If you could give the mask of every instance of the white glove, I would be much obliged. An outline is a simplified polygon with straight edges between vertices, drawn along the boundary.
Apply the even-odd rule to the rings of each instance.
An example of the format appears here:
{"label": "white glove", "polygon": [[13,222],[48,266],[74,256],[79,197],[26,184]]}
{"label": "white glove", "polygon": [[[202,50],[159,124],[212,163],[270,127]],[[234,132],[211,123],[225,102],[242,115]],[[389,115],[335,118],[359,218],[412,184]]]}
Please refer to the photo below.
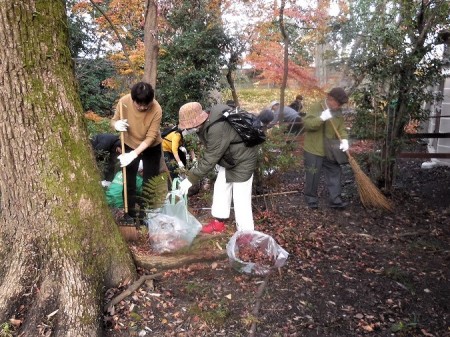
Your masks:
{"label": "white glove", "polygon": [[180,161],[176,164],[178,164],[179,168],[184,168],[184,165],[182,161]]}
{"label": "white glove", "polygon": [[101,182],[102,187],[107,187],[111,185],[111,182],[109,181],[104,180],[102,181]]}
{"label": "white glove", "polygon": [[127,119],[123,119],[116,121],[114,125],[115,130],[120,131],[118,132],[123,132],[127,131],[127,127],[129,126],[127,122]]}
{"label": "white glove", "polygon": [[324,110],[321,114],[320,117],[322,121],[325,121],[332,118],[332,117],[331,113],[329,109]]}
{"label": "white glove", "polygon": [[187,151],[185,147],[181,146],[180,145],[179,150],[185,153],[187,153]]}
{"label": "white glove", "polygon": [[118,158],[120,161],[121,167],[124,167],[130,164],[133,160],[137,158],[137,155],[135,151],[133,149],[133,151],[123,154],[119,155]]}
{"label": "white glove", "polygon": [[189,189],[192,185],[192,183],[186,178],[180,183],[179,188],[180,192],[183,194],[187,194]]}
{"label": "white glove", "polygon": [[346,152],[349,148],[349,144],[347,139],[342,139],[340,143],[340,147],[339,148],[344,152]]}

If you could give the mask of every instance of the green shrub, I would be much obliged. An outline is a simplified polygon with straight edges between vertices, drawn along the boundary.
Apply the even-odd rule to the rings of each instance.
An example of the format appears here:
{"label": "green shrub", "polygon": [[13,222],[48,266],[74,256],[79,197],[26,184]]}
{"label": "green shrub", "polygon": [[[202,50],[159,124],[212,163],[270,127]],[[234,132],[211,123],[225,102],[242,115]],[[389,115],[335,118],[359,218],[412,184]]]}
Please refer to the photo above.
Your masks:
{"label": "green shrub", "polygon": [[89,136],[93,136],[97,134],[106,133],[114,133],[110,125],[110,120],[105,118],[99,121],[93,121],[89,119],[86,119],[87,123],[87,127]]}
{"label": "green shrub", "polygon": [[279,182],[278,177],[281,175],[279,174],[300,166],[301,156],[297,156],[293,155],[294,151],[298,148],[299,137],[292,137],[286,134],[284,128],[272,128],[267,136],[267,140],[262,145],[258,153],[258,163],[255,171],[254,184],[255,188],[259,189],[263,186],[270,189],[271,187],[276,186]]}

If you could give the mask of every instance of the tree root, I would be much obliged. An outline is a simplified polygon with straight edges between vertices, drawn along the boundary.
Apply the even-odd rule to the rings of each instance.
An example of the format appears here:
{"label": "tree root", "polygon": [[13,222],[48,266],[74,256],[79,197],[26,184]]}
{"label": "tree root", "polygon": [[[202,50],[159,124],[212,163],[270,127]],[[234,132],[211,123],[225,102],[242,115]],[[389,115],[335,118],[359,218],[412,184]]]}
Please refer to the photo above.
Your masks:
{"label": "tree root", "polygon": [[257,198],[269,196],[276,196],[289,194],[293,194],[300,193],[300,191],[296,190],[293,191],[279,192],[268,193],[256,195],[253,195],[252,198]]}
{"label": "tree root", "polygon": [[260,285],[257,291],[256,296],[256,301],[254,307],[252,311],[253,320],[251,328],[249,333],[249,337],[255,337],[259,311],[261,306],[261,302],[263,293],[267,285],[269,277],[271,274],[271,270],[264,278],[263,282]]}
{"label": "tree root", "polygon": [[148,275],[144,275],[142,276],[125,290],[121,293],[112,299],[109,303],[105,305],[104,310],[105,312],[109,312],[110,308],[117,304],[122,300],[130,295],[140,287],[145,281],[155,279],[160,277],[164,274],[162,273],[155,273],[157,274]]}
{"label": "tree root", "polygon": [[[160,255],[147,255],[132,251],[133,258],[136,265],[150,271],[156,267],[160,272],[154,274],[142,276],[125,290],[115,297],[103,307],[105,312],[109,312],[113,306],[119,303],[120,301],[129,296],[141,286],[146,280],[150,280],[158,278],[162,276],[164,271],[181,267],[194,263],[206,263],[219,260],[226,258],[227,254],[226,251],[221,248],[217,240],[226,238],[227,234],[220,234],[220,235],[197,237],[192,244],[190,248],[185,251],[180,251],[174,254]],[[206,244],[208,244],[213,240],[219,249],[210,249],[209,254],[205,255]]]}
{"label": "tree root", "polygon": [[409,232],[401,233],[394,235],[394,238],[400,238],[413,236],[417,236],[425,234],[427,234],[431,231],[427,230],[420,230],[413,232]]}

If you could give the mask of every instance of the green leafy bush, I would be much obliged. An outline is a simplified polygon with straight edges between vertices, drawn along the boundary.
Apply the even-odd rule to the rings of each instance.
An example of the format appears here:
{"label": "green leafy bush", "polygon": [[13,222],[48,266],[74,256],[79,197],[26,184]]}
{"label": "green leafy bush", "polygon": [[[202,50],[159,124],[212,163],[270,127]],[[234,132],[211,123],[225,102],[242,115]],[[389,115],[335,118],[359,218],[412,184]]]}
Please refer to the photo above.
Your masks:
{"label": "green leafy bush", "polygon": [[88,133],[90,137],[97,134],[106,133],[113,133],[113,132],[110,125],[110,120],[105,118],[99,121],[93,121],[89,119],[86,119]]}
{"label": "green leafy bush", "polygon": [[263,192],[262,189],[270,188],[277,185],[279,181],[280,173],[283,173],[295,167],[299,167],[300,165],[301,155],[295,155],[295,151],[298,147],[299,138],[287,135],[283,127],[280,128],[272,128],[268,134],[266,142],[263,143],[258,153],[258,163],[255,171],[254,182],[254,186],[258,192]]}

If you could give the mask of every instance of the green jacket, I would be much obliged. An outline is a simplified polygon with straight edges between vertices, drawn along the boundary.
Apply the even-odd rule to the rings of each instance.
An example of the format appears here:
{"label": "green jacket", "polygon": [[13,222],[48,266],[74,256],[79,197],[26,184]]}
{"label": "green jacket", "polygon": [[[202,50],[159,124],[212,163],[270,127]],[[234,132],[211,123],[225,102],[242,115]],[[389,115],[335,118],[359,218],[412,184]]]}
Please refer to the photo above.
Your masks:
{"label": "green jacket", "polygon": [[226,182],[243,182],[248,180],[254,172],[257,161],[257,153],[259,146],[247,147],[243,143],[241,138],[229,123],[225,121],[211,124],[222,116],[222,112],[230,107],[221,103],[212,107],[208,118],[199,129],[198,134],[200,141],[205,145],[205,150],[196,167],[192,168],[188,174],[189,181],[194,184],[201,180],[205,176],[214,169],[216,164],[218,164],[226,169]]}
{"label": "green jacket", "polygon": [[324,122],[320,118],[321,113],[324,109],[319,101],[311,107],[304,118],[305,135],[304,138],[304,151],[320,156],[325,156],[324,143],[324,136],[330,139],[338,139],[331,123],[335,126],[342,140],[343,139],[348,139],[348,134],[345,127],[344,120],[341,109],[335,111],[331,111],[333,118]]}

